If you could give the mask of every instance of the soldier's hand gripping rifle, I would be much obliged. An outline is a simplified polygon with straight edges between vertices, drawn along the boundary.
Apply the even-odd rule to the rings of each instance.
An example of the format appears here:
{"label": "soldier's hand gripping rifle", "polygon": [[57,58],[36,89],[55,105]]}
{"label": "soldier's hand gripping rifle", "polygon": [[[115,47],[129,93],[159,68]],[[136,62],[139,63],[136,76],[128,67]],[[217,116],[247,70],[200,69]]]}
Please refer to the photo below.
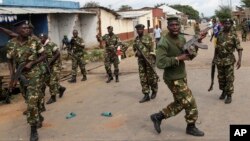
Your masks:
{"label": "soldier's hand gripping rifle", "polygon": [[[25,62],[20,64],[19,64],[17,69],[12,78],[11,77],[12,80],[11,81],[15,83],[13,84],[16,84],[18,80],[25,86],[28,86],[29,82],[23,74],[22,76],[22,73],[27,63]],[[13,86],[12,87],[13,89]]]}
{"label": "soldier's hand gripping rifle", "polygon": [[[142,56],[142,58],[151,69],[156,76],[158,81],[160,81],[159,77],[155,70],[154,69],[151,64],[145,56],[138,46],[136,45],[135,47],[137,51],[140,55],[141,58]],[[142,42],[141,41],[141,43],[142,43]],[[144,46],[145,46],[145,45],[144,44]]]}
{"label": "soldier's hand gripping rifle", "polygon": [[[183,51],[184,52],[190,55],[193,55],[194,54],[193,49],[194,51],[194,47],[204,49],[208,49],[208,46],[203,44],[199,43],[199,41],[201,37],[202,36],[197,35],[196,34],[193,38],[186,42],[186,44],[184,44]],[[203,35],[203,36],[207,34],[207,33],[210,28],[211,27],[207,27],[207,28],[201,31],[200,33],[204,34]]]}
{"label": "soldier's hand gripping rifle", "polygon": [[76,60],[82,65],[82,60],[76,56],[71,52],[69,52],[68,55],[72,57],[72,58]]}

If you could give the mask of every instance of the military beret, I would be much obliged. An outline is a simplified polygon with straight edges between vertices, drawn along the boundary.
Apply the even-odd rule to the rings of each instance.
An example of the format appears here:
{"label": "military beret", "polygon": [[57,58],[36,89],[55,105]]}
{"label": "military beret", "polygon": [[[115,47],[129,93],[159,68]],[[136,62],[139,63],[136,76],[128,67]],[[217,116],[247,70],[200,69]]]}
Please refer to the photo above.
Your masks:
{"label": "military beret", "polygon": [[107,29],[113,29],[113,26],[108,26]]}
{"label": "military beret", "polygon": [[138,24],[134,27],[137,29],[140,28],[144,29],[146,27],[142,24]]}
{"label": "military beret", "polygon": [[16,27],[26,24],[24,25],[29,25],[29,24],[28,20],[21,20],[23,21],[19,21],[12,25]]}
{"label": "military beret", "polygon": [[175,16],[171,16],[167,18],[168,23],[169,22],[174,21],[179,21],[179,18]]}

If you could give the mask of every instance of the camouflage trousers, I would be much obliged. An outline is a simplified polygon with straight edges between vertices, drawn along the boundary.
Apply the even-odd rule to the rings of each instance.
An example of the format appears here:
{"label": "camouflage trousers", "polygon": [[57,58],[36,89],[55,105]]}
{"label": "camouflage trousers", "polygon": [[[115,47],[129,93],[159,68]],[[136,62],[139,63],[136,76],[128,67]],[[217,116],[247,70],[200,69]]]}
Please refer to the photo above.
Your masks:
{"label": "camouflage trousers", "polygon": [[78,60],[74,58],[72,58],[72,73],[71,71],[72,76],[76,76],[77,74],[77,69],[79,65],[82,75],[86,76],[85,62],[83,57],[77,56],[79,59]]}
{"label": "camouflage trousers", "polygon": [[46,86],[46,84],[49,88],[49,89],[51,96],[56,96],[54,95],[59,94],[60,82],[59,83],[60,77],[60,72],[57,72],[53,70],[51,70],[50,75],[45,75],[44,78],[45,81],[43,82],[45,82],[42,88],[42,91],[45,92]]}
{"label": "camouflage trousers", "polygon": [[232,95],[234,91],[234,84],[233,86],[234,78],[234,64],[230,65],[222,66],[217,65],[218,73],[218,77],[220,91],[221,90],[225,92],[229,95]]}
{"label": "camouflage trousers", "polygon": [[111,53],[105,52],[104,58],[104,62],[105,68],[107,74],[112,74],[111,66],[113,63],[114,67],[114,73],[115,75],[119,75],[119,60],[117,55],[112,55]]}
{"label": "camouflage trousers", "polygon": [[184,109],[186,113],[185,116],[186,122],[189,123],[195,123],[198,118],[198,111],[196,103],[191,91],[188,87],[187,84],[187,79],[185,78],[182,79],[165,81],[165,82],[172,93],[173,94],[174,102],[170,103],[167,107],[162,110],[162,111],[167,119],[168,118],[176,115],[182,111]]}
{"label": "camouflage trousers", "polygon": [[247,32],[246,31],[242,31],[241,35],[242,33],[242,41],[246,41],[247,36]]}
{"label": "camouflage trousers", "polygon": [[41,113],[41,109],[40,104],[43,96],[41,89],[41,87],[40,76],[35,76],[29,79],[29,83],[27,87],[23,88],[26,100],[27,106],[27,121],[31,126],[35,125],[40,121]]}
{"label": "camouflage trousers", "polygon": [[138,61],[139,71],[140,82],[142,87],[142,93],[145,94],[149,94],[151,89],[153,93],[157,93],[158,89],[158,80],[156,74],[154,74],[154,73],[150,67],[146,64],[144,62]]}

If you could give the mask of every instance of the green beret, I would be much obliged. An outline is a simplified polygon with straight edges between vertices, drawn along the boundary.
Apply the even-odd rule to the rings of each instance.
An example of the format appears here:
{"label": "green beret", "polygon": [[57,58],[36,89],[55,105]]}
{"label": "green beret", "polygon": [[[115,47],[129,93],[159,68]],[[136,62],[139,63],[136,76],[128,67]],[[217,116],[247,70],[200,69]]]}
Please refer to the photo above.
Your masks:
{"label": "green beret", "polygon": [[140,28],[144,29],[146,27],[142,24],[138,24],[134,27],[137,29],[139,28],[142,29]]}
{"label": "green beret", "polygon": [[29,24],[28,20],[21,20],[23,21],[19,21],[14,24],[12,24],[16,27],[23,25],[29,25]]}
{"label": "green beret", "polygon": [[174,21],[178,21],[179,23],[179,18],[175,16],[171,16],[167,18],[168,23],[169,22]]}
{"label": "green beret", "polygon": [[108,26],[107,29],[113,29],[113,26]]}

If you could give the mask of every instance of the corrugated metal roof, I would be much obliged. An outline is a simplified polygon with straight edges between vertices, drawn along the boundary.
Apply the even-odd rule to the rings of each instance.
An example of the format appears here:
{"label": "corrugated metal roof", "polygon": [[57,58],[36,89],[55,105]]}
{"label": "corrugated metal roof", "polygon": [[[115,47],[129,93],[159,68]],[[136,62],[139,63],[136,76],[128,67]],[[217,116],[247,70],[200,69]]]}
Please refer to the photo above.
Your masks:
{"label": "corrugated metal roof", "polygon": [[143,16],[147,14],[151,13],[151,11],[127,11],[123,12],[116,12],[121,15],[122,18],[135,18]]}
{"label": "corrugated metal roof", "polygon": [[90,12],[85,10],[69,9],[50,8],[35,8],[19,7],[0,7],[0,14],[41,14],[58,13],[80,13],[93,14],[97,14],[94,12]]}

